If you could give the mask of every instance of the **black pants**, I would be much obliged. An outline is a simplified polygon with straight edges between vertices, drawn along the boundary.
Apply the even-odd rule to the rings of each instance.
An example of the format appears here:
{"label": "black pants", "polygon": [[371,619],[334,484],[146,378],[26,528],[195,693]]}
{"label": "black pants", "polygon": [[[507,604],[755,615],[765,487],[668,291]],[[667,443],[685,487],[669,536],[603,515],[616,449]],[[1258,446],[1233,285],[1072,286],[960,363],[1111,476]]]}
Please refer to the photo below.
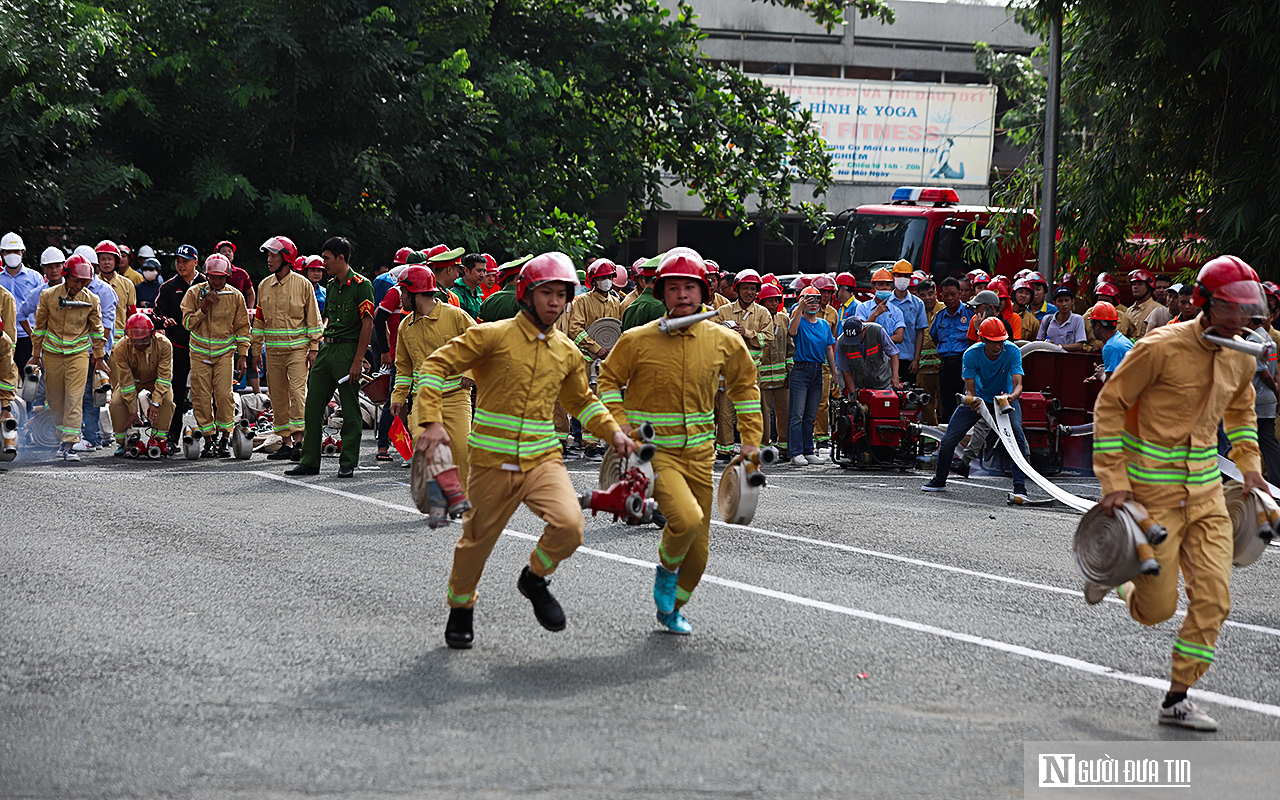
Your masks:
{"label": "black pants", "polygon": [[22,374],[24,369],[32,354],[32,346],[30,338],[20,336],[14,344],[14,361],[20,375]]}
{"label": "black pants", "polygon": [[964,390],[964,382],[962,378],[962,355],[953,356],[942,356],[939,377],[938,420],[940,424],[948,423],[957,405],[956,395]]}
{"label": "black pants", "polygon": [[189,350],[176,345],[173,347],[172,366],[172,387],[175,406],[175,410],[168,437],[176,441],[181,441],[184,414],[190,408],[187,384],[190,370]]}
{"label": "black pants", "polygon": [[1274,484],[1280,483],[1280,441],[1277,440],[1275,426],[1276,418],[1257,418],[1258,434],[1258,442],[1264,462],[1267,480]]}

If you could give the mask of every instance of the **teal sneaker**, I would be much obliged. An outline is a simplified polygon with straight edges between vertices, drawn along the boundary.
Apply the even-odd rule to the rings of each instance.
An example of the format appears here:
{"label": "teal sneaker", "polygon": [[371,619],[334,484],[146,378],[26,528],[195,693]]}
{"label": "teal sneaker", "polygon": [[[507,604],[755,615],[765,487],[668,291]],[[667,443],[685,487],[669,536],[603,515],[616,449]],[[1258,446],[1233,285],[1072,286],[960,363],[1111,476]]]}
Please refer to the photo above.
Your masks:
{"label": "teal sneaker", "polygon": [[114,457],[124,457],[126,453],[126,447],[124,443],[120,442],[117,447],[114,453]]}
{"label": "teal sneaker", "polygon": [[659,614],[670,614],[674,612],[677,586],[678,572],[670,572],[659,563],[656,568],[653,596]]}
{"label": "teal sneaker", "polygon": [[685,619],[679,611],[674,611],[667,613],[657,612],[657,620],[668,629],[669,632],[680,635],[690,635],[693,631],[691,624]]}

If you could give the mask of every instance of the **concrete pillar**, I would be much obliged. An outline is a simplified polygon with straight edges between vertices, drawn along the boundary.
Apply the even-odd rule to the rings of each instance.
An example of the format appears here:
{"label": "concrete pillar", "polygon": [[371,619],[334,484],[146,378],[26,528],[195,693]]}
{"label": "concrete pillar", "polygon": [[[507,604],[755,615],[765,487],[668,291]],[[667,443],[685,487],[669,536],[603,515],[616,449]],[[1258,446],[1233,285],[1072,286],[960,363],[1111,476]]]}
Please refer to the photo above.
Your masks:
{"label": "concrete pillar", "polygon": [[674,211],[658,211],[657,216],[657,249],[659,253],[663,253],[677,246],[678,224],[678,213]]}

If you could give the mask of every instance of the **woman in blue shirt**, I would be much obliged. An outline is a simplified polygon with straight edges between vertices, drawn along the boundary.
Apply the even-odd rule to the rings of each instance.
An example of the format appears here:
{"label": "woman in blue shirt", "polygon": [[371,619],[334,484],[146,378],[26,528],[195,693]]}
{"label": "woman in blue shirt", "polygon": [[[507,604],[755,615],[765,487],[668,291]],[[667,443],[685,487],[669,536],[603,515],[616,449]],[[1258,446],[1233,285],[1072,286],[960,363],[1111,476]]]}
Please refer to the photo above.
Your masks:
{"label": "woman in blue shirt", "polygon": [[789,378],[790,383],[788,433],[788,441],[794,466],[818,465],[823,461],[814,452],[814,425],[822,390],[823,363],[830,365],[832,374],[836,374],[834,359],[835,339],[828,320],[817,317],[821,299],[819,289],[806,286],[792,311],[788,333],[795,341],[794,363]]}

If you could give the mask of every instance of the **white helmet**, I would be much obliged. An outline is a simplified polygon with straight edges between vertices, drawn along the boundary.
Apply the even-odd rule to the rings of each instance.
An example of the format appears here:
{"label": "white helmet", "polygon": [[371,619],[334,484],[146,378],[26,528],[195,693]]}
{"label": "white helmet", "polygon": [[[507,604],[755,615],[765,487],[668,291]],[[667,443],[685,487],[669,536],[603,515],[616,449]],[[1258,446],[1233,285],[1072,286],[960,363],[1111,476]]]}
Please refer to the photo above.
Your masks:
{"label": "white helmet", "polygon": [[96,267],[98,264],[98,258],[97,254],[93,248],[87,245],[81,245],[74,249],[73,255],[79,255],[83,257]]}
{"label": "white helmet", "polygon": [[25,246],[21,237],[14,232],[9,232],[0,237],[0,250],[21,250],[25,251]]}
{"label": "white helmet", "polygon": [[66,256],[59,247],[49,246],[42,252],[40,260],[42,267],[50,264],[61,263],[65,262]]}
{"label": "white helmet", "polygon": [[143,245],[138,248],[137,255],[138,259],[155,258],[155,251],[148,245]]}
{"label": "white helmet", "polygon": [[[400,275],[411,265],[404,264],[393,267],[389,271],[389,275],[398,282]],[[421,265],[413,265],[416,266],[423,266]]]}

